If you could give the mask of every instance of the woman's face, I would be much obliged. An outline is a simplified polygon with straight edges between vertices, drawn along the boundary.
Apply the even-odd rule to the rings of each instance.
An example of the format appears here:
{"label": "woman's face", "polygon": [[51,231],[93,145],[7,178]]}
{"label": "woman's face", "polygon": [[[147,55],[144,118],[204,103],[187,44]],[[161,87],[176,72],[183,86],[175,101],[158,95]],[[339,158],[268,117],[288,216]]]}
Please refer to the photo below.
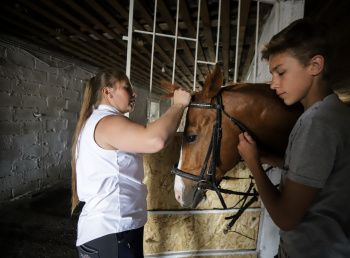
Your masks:
{"label": "woman's face", "polygon": [[110,95],[109,100],[110,104],[117,108],[120,112],[124,113],[131,112],[134,110],[136,95],[131,85],[128,81],[117,81],[114,86],[110,91],[109,93]]}
{"label": "woman's face", "polygon": [[310,74],[308,65],[303,65],[298,59],[288,52],[277,54],[270,56],[269,60],[269,64],[271,75],[272,73],[271,89],[275,90],[277,95],[283,100],[286,105],[291,105],[297,102],[303,102],[308,96],[312,83],[313,76]]}

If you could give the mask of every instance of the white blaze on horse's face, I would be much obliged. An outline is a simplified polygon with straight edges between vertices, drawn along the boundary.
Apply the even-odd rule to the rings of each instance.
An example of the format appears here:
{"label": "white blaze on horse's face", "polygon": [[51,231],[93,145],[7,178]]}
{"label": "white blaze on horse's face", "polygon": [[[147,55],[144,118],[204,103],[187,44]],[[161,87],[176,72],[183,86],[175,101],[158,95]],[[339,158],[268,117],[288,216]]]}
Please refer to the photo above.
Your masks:
{"label": "white blaze on horse's face", "polygon": [[175,197],[176,199],[182,207],[184,204],[183,198],[183,194],[185,187],[185,186],[181,177],[177,175],[175,177],[175,182],[174,187]]}
{"label": "white blaze on horse's face", "polygon": [[174,190],[176,199],[182,207],[191,207],[193,203],[194,199],[194,195],[196,188],[196,187],[191,184],[188,186],[185,185],[183,178],[177,175],[176,174],[175,179]]}
{"label": "white blaze on horse's face", "polygon": [[[177,175],[176,174],[175,179],[174,190],[176,199],[182,207],[189,207],[192,205],[195,188],[196,187],[190,187],[186,186],[183,180],[183,178]],[[178,168],[181,169],[182,161],[182,150],[181,148],[180,155],[180,160],[179,158]]]}

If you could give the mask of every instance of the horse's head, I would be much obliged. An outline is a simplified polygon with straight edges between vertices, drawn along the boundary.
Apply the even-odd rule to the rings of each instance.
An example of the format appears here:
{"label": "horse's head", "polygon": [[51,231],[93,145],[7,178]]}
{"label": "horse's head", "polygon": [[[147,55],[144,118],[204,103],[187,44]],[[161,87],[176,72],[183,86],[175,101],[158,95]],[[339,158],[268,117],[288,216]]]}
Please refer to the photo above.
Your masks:
{"label": "horse's head", "polygon": [[[214,128],[217,118],[217,109],[215,109],[216,102],[215,98],[221,89],[223,81],[223,76],[217,64],[214,71],[208,75],[201,92],[197,93],[193,96],[192,103],[198,103],[198,106],[191,106],[188,108],[181,149],[181,155],[178,165],[178,169],[197,176],[203,171],[205,163],[207,159],[207,171],[209,168],[213,159],[213,153],[208,147],[215,144],[212,141]],[[226,143],[218,146],[219,152],[214,155],[219,156],[217,161],[215,175],[215,179],[218,183],[227,171],[235,165],[240,159],[237,149],[239,128],[237,128],[223,119],[221,141]],[[177,201],[184,207],[196,207],[205,194],[205,189],[198,188],[198,180],[193,180],[176,175],[174,188]],[[206,106],[201,104],[213,104],[213,106]]]}
{"label": "horse's head", "polygon": [[174,187],[175,197],[181,206],[195,208],[203,198],[207,189],[215,190],[208,183],[214,182],[214,188],[219,184],[226,172],[235,166],[241,160],[237,149],[239,133],[246,130],[254,136],[259,146],[268,151],[272,151],[283,155],[284,150],[286,146],[289,133],[296,120],[301,113],[300,109],[290,111],[266,84],[244,84],[236,85],[232,88],[222,87],[223,75],[217,64],[214,71],[207,76],[202,91],[194,95],[191,104],[188,108],[181,149],[180,159],[177,167],[172,172],[176,174]]}

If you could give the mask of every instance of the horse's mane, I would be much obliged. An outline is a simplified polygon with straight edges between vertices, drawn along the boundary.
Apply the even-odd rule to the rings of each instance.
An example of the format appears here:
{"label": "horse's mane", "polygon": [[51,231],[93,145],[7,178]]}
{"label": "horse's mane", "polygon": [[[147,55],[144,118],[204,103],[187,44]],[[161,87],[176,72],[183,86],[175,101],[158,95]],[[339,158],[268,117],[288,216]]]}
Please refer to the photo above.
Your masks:
{"label": "horse's mane", "polygon": [[[219,91],[211,98],[212,102],[216,96],[221,93],[226,92],[234,92],[246,94],[250,94],[254,93],[271,98],[277,98],[277,96],[272,89],[271,91],[269,84],[265,83],[255,83],[246,82],[242,82],[238,83],[230,83],[220,87]],[[197,92],[193,97],[192,100],[196,100],[196,97],[200,96],[201,92]]]}
{"label": "horse's mane", "polygon": [[272,89],[271,91],[269,84],[265,83],[255,83],[245,82],[242,82],[238,83],[232,83],[225,85],[221,87],[219,92],[217,93],[230,92],[237,92],[247,94],[245,93],[250,94],[255,93],[257,94],[266,96],[270,98],[273,97],[277,97],[277,96]]}
{"label": "horse's mane", "polygon": [[238,83],[232,83],[224,85],[221,87],[221,91],[228,91],[235,90],[248,87],[256,86],[260,87],[262,86],[266,86],[269,84],[265,83],[255,83],[245,82],[242,82]]}
{"label": "horse's mane", "polygon": [[[270,99],[274,99],[278,102],[282,104],[283,108],[293,110],[293,109],[302,111],[303,109],[301,104],[299,103],[294,104],[291,106],[284,105],[283,101],[277,96],[274,90],[270,89],[270,85],[267,83],[255,83],[245,82],[242,82],[238,83],[232,83],[225,85],[221,87],[219,92],[217,93],[230,92],[236,92],[242,94],[246,94],[251,96],[253,95],[261,97],[265,97]],[[251,93],[256,93],[254,94]]]}

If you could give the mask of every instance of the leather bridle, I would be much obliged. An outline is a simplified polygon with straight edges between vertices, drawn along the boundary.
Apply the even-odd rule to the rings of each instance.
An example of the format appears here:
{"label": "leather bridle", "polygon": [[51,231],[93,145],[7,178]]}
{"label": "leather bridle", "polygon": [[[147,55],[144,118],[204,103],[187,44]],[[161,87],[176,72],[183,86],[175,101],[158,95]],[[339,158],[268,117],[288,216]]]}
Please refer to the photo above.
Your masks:
{"label": "leather bridle", "polygon": [[[253,203],[258,200],[258,195],[251,177],[249,178],[251,182],[247,192],[243,192],[226,189],[222,189],[216,181],[216,169],[220,161],[220,150],[222,134],[222,113],[228,117],[230,121],[236,125],[240,130],[242,132],[250,132],[244,124],[237,119],[227,113],[224,109],[221,92],[216,97],[216,103],[190,103],[189,108],[214,109],[216,110],[216,119],[213,128],[211,140],[206,154],[204,162],[199,175],[194,175],[177,168],[177,164],[176,163],[171,171],[171,173],[188,179],[197,182],[197,186],[194,199],[197,199],[196,195],[204,191],[209,190],[215,191],[222,205],[223,209],[228,209],[228,208],[221,193],[227,194],[231,194],[243,196],[240,200],[234,207],[239,203],[243,202],[237,213],[225,219],[232,219],[224,231],[225,234],[231,228],[245,210]],[[224,180],[229,180],[234,178],[227,177],[223,177]],[[248,197],[252,197],[251,199],[247,202]]]}

